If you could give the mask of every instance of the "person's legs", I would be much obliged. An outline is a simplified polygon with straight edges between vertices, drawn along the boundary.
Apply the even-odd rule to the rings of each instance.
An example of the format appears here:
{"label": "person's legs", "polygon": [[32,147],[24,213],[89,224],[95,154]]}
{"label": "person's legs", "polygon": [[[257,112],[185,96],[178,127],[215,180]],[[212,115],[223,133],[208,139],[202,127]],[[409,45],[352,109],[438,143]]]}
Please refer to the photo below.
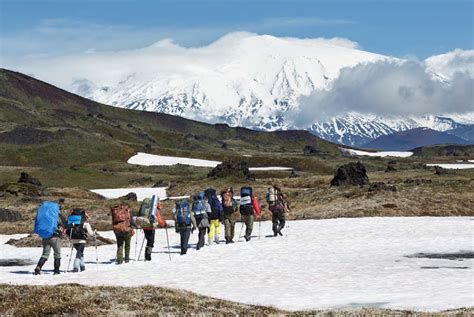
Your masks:
{"label": "person's legs", "polygon": [[224,217],[224,225],[225,237],[226,243],[229,243],[230,238],[231,234],[231,220],[229,216],[225,214]]}
{"label": "person's legs", "polygon": [[220,221],[221,220],[217,219],[213,221],[215,221],[215,241],[218,245],[220,242]]}
{"label": "person's legs", "polygon": [[191,229],[187,227],[185,227],[180,229],[181,243],[181,255],[185,255],[187,252],[188,245]]}
{"label": "person's legs", "polygon": [[50,239],[50,243],[53,249],[54,253],[54,274],[58,274],[60,273],[59,268],[60,270],[61,254],[61,243],[59,238],[55,237]]}
{"label": "person's legs", "polygon": [[81,244],[73,244],[73,248],[76,249],[76,254],[73,265],[73,272],[79,272],[80,268],[81,254],[80,250],[81,248]]}
{"label": "person's legs", "polygon": [[151,256],[154,245],[155,237],[155,230],[144,230],[145,238],[147,242],[145,250],[145,261],[149,261],[151,260]]}
{"label": "person's legs", "polygon": [[207,229],[206,227],[204,228],[199,228],[197,248],[198,250],[204,246],[205,242],[205,237]]}
{"label": "person's legs", "polygon": [[236,221],[232,214],[230,217],[230,222],[229,220],[230,226],[230,230],[229,243],[233,243],[233,239],[235,234],[235,227]]}
{"label": "person's legs", "polygon": [[275,237],[276,235],[277,237],[278,231],[278,227],[279,219],[276,213],[272,212],[272,229]]}
{"label": "person's legs", "polygon": [[122,264],[123,262],[123,250],[125,239],[124,241],[124,236],[119,234],[116,234],[117,250],[117,255],[116,253],[117,260],[117,264]]}
{"label": "person's legs", "polygon": [[281,212],[279,216],[279,221],[278,232],[281,236],[282,235],[281,231],[285,226],[286,221],[285,214],[284,212]]}
{"label": "person's legs", "polygon": [[132,236],[131,234],[127,234],[124,238],[125,248],[125,256],[124,260],[126,264],[127,262],[128,264],[130,256],[131,240]]}
{"label": "person's legs", "polygon": [[49,257],[51,247],[48,240],[50,239],[43,239],[42,242],[42,248],[43,246],[42,254],[34,271],[35,276],[36,275],[40,274],[42,268],[45,263]]}
{"label": "person's legs", "polygon": [[247,214],[244,218],[244,220],[246,227],[245,236],[246,241],[249,241],[251,238],[251,236],[253,229],[254,215],[252,214],[248,215]]}
{"label": "person's legs", "polygon": [[209,245],[214,238],[215,226],[215,220],[211,220],[210,219],[209,224],[210,222],[209,231],[208,237]]}

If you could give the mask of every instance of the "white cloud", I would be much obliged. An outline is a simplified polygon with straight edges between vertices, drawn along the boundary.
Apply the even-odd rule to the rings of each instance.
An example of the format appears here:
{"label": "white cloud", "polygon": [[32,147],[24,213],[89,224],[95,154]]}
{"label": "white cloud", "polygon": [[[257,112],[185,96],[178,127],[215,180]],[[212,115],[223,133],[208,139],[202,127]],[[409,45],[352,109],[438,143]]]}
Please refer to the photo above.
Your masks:
{"label": "white cloud", "polygon": [[[448,69],[451,78],[449,82],[437,80],[427,69],[423,62],[411,61],[386,61],[371,63],[361,64],[351,68],[342,69],[339,77],[333,82],[330,90],[322,90],[314,91],[309,97],[301,96],[299,109],[289,115],[290,119],[296,126],[305,127],[316,121],[325,121],[332,117],[352,111],[380,115],[388,115],[405,116],[431,114],[472,112],[474,108],[473,92],[474,88],[474,79],[466,72]],[[473,67],[471,62],[463,66]]]}
{"label": "white cloud", "polygon": [[457,72],[467,73],[472,77],[474,77],[474,50],[465,50],[457,49],[450,52],[443,54],[430,57],[425,60],[425,63],[429,71],[437,74],[441,74],[445,77],[449,79]]}

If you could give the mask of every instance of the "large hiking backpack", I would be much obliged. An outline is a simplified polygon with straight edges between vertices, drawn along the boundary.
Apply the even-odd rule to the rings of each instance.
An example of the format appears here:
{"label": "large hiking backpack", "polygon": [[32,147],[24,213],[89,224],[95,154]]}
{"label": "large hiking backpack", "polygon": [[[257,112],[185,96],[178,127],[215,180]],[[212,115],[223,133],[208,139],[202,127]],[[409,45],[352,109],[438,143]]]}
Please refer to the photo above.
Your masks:
{"label": "large hiking backpack", "polygon": [[177,201],[175,205],[175,214],[176,226],[190,226],[191,224],[191,217],[189,203],[187,199],[184,199]]}
{"label": "large hiking backpack", "polygon": [[205,193],[203,192],[198,192],[200,193],[193,194],[192,199],[193,199],[192,206],[192,211],[196,217],[204,214],[205,212],[206,214],[206,207],[204,197],[205,199]]}
{"label": "large hiking backpack", "polygon": [[87,239],[87,232],[84,228],[85,216],[85,210],[80,208],[73,209],[68,218],[68,223],[66,229],[66,234],[70,239],[85,240]]}
{"label": "large hiking backpack", "polygon": [[235,198],[234,200],[231,193],[228,189],[225,189],[221,190],[221,198],[222,202],[223,210],[225,214],[229,214],[233,213],[236,209],[237,208]]}
{"label": "large hiking backpack", "polygon": [[122,204],[112,207],[111,208],[112,221],[113,227],[113,231],[116,233],[120,234],[127,233],[131,232],[130,221],[131,221],[130,217],[130,213],[129,206]]}
{"label": "large hiking backpack", "polygon": [[221,203],[217,196],[216,190],[212,188],[208,188],[207,190],[206,188],[205,194],[211,207],[212,212],[211,213],[210,218],[213,219],[218,219],[220,218],[223,211],[223,208]]}
{"label": "large hiking backpack", "polygon": [[57,228],[58,224],[58,218],[60,209],[58,203],[48,201],[44,201],[38,208],[37,213],[35,220],[34,233],[38,234],[42,239],[46,239],[52,237]]}
{"label": "large hiking backpack", "polygon": [[152,198],[145,198],[142,202],[138,213],[138,217],[141,217],[146,219],[151,223],[149,224],[154,224],[156,221],[156,215],[157,209],[159,205],[159,197],[153,194]]}
{"label": "large hiking backpack", "polygon": [[244,215],[248,215],[253,213],[254,210],[252,201],[253,189],[250,187],[242,187],[240,191],[241,196],[240,203],[240,213]]}

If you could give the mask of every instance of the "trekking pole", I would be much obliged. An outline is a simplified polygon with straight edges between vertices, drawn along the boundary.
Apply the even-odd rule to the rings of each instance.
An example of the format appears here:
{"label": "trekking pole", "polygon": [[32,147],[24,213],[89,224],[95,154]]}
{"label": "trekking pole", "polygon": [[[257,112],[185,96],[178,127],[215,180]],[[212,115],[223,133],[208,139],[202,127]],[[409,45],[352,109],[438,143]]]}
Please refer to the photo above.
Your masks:
{"label": "trekking pole", "polygon": [[96,233],[94,233],[95,250],[96,252],[96,268],[98,271],[98,251],[97,240]]}
{"label": "trekking pole", "polygon": [[137,254],[138,238],[139,230],[137,230],[136,236],[135,251],[135,255],[134,257],[136,262],[137,260]]}
{"label": "trekking pole", "polygon": [[145,240],[145,235],[144,235],[141,246],[137,261],[141,260],[140,259],[141,254]]}
{"label": "trekking pole", "polygon": [[259,241],[261,238],[261,233],[260,235],[261,231],[261,218],[259,221]]}
{"label": "trekking pole", "polygon": [[167,227],[165,227],[166,236],[167,240],[168,249],[169,259],[171,262],[171,258],[170,247],[168,233]]}
{"label": "trekking pole", "polygon": [[66,271],[66,273],[69,272],[69,269],[72,257],[72,254],[74,246],[72,243],[72,232],[74,227],[74,223],[73,226],[73,227],[70,231],[69,239],[69,243],[71,247],[69,258],[68,265]]}

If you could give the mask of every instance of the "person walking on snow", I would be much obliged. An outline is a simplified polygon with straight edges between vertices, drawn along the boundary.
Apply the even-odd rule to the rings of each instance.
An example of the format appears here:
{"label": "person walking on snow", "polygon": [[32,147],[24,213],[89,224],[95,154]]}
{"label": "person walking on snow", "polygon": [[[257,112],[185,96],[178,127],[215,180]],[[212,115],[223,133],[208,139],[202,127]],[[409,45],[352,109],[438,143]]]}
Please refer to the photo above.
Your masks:
{"label": "person walking on snow", "polygon": [[208,244],[211,245],[213,240],[218,245],[220,241],[220,223],[223,222],[223,209],[222,205],[217,196],[216,190],[212,188],[208,188],[205,192],[209,204],[211,208],[211,212],[208,214],[210,226],[209,227]]}
{"label": "person walking on snow", "polygon": [[42,247],[43,249],[42,254],[34,270],[34,275],[39,275],[43,266],[49,257],[51,249],[53,247],[54,255],[54,275],[60,274],[61,252],[61,243],[60,239],[62,239],[64,235],[64,223],[61,216],[61,212],[64,208],[65,199],[61,198],[58,201],[59,209],[59,213],[56,222],[56,227],[52,236],[46,238],[42,238]]}
{"label": "person walking on snow", "polygon": [[207,231],[209,227],[209,221],[208,216],[211,212],[211,208],[203,191],[192,195],[193,202],[191,210],[195,219],[198,230],[198,242],[196,248],[198,250],[204,246],[205,242],[205,236]]}
{"label": "person walking on snow", "polygon": [[285,225],[285,215],[288,208],[283,194],[278,186],[274,185],[273,187],[269,187],[266,195],[266,199],[270,210],[272,214],[272,229],[274,233],[274,236],[280,235],[281,236],[283,235],[281,231]]}
{"label": "person walking on snow", "polygon": [[130,245],[131,239],[135,232],[133,229],[138,227],[135,224],[131,215],[130,208],[127,204],[121,204],[111,208],[113,230],[115,234],[117,243],[117,252],[116,257],[118,266],[124,262],[128,264],[130,257]]}
{"label": "person walking on snow", "polygon": [[158,203],[155,211],[154,212],[154,218],[156,223],[152,224],[152,227],[148,228],[147,227],[143,228],[144,233],[146,241],[145,256],[145,261],[151,261],[151,256],[154,245],[155,237],[155,229],[157,226],[162,228],[166,228],[166,223],[162,217],[161,214],[161,207],[160,203]]}
{"label": "person walking on snow", "polygon": [[235,213],[238,209],[238,205],[236,201],[233,197],[234,195],[232,187],[221,190],[221,198],[223,209],[223,213],[225,232],[225,236],[226,244],[234,243],[233,238],[234,238],[235,226],[236,219],[235,218]]}
{"label": "person walking on snow", "polygon": [[71,239],[71,243],[73,244],[73,248],[76,249],[76,254],[73,266],[73,272],[85,271],[84,253],[86,241],[87,241],[88,237],[96,235],[94,231],[88,221],[89,217],[88,213],[83,209],[77,208],[72,211],[71,215],[81,216],[81,224],[77,226],[68,227],[66,233]]}
{"label": "person walking on snow", "polygon": [[260,207],[251,187],[242,187],[241,190],[240,211],[242,218],[242,220],[245,224],[246,228],[244,237],[247,242],[251,240],[251,234],[253,230],[253,224],[255,217],[260,218]]}
{"label": "person walking on snow", "polygon": [[176,202],[176,205],[173,211],[175,218],[175,227],[176,233],[180,233],[180,244],[181,250],[180,254],[184,256],[187,252],[190,235],[195,229],[197,227],[193,212],[192,213],[187,199],[183,199]]}

